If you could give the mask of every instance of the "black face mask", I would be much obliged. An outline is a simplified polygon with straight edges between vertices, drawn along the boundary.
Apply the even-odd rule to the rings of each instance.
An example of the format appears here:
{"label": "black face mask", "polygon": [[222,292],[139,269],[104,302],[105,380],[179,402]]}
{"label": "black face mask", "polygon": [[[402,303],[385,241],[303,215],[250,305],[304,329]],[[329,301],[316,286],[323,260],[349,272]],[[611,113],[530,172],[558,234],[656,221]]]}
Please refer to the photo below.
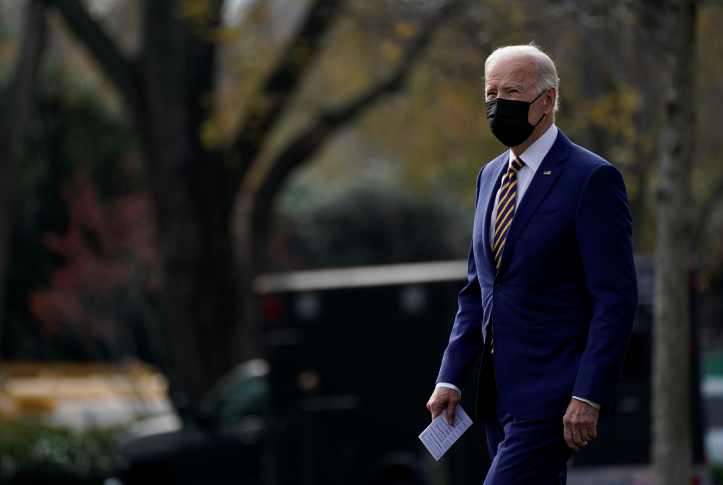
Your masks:
{"label": "black face mask", "polygon": [[529,106],[542,96],[546,90],[531,102],[503,99],[498,98],[485,103],[487,118],[488,123],[492,132],[505,146],[510,147],[518,146],[528,139],[537,125],[541,122],[545,115],[545,113],[535,125],[530,124],[528,120]]}

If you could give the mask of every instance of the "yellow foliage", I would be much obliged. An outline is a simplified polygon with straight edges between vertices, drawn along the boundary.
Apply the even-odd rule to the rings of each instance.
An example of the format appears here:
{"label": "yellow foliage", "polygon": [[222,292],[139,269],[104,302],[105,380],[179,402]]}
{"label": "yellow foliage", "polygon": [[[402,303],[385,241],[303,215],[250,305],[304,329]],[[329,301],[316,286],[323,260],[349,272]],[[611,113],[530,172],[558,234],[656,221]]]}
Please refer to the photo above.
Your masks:
{"label": "yellow foliage", "polygon": [[216,13],[213,0],[180,0],[178,13],[179,17],[185,20],[196,30],[202,30],[215,20]]}
{"label": "yellow foliage", "polygon": [[396,36],[402,39],[406,39],[410,38],[415,34],[416,30],[414,26],[409,22],[403,20],[395,23],[393,29]]}
{"label": "yellow foliage", "polygon": [[204,121],[199,128],[200,132],[199,134],[201,142],[205,149],[209,151],[217,147],[221,139],[222,130],[221,130],[213,117]]}
{"label": "yellow foliage", "polygon": [[227,28],[216,28],[211,32],[210,37],[211,42],[222,44],[231,44],[238,41],[241,37],[241,33],[237,29]]}
{"label": "yellow foliage", "polygon": [[632,86],[620,86],[615,91],[599,95],[592,101],[589,113],[590,119],[593,125],[603,129],[611,135],[620,135],[627,144],[631,145],[635,142],[636,128],[634,118],[642,102],[642,96],[639,90]]}
{"label": "yellow foliage", "polygon": [[641,155],[648,156],[652,156],[654,147],[654,140],[652,134],[648,133],[640,133],[637,139],[638,141],[638,151]]}
{"label": "yellow foliage", "polygon": [[640,183],[639,176],[635,172],[627,171],[624,174],[624,179],[629,199],[632,200],[637,200],[639,195]]}
{"label": "yellow foliage", "polygon": [[181,0],[179,7],[179,14],[181,18],[198,22],[204,22],[210,19],[212,14],[212,6],[210,0]]}
{"label": "yellow foliage", "polygon": [[381,52],[384,58],[389,61],[394,61],[398,59],[402,55],[403,49],[401,45],[395,42],[389,41],[384,41],[381,46]]}
{"label": "yellow foliage", "polygon": [[387,66],[379,54],[381,41],[377,36],[372,35],[348,17],[342,17],[336,24],[329,37],[334,41],[329,41],[317,61],[320,68],[312,71],[304,87],[301,96],[313,106],[318,106],[320,100],[322,106],[332,106],[353,93],[358,93],[367,88],[374,79],[378,79],[381,70]]}
{"label": "yellow foliage", "polygon": [[294,47],[292,53],[292,57],[294,62],[298,65],[303,65],[307,63],[311,60],[311,48],[309,44],[305,38],[301,38]]}

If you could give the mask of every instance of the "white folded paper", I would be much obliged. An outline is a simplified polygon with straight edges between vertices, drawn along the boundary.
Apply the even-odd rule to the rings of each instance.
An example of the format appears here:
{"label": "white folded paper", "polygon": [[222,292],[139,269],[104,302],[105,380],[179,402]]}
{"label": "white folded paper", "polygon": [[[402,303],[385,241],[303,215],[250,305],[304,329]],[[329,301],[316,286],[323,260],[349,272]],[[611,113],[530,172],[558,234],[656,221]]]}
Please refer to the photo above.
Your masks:
{"label": "white folded paper", "polygon": [[450,426],[447,422],[445,409],[419,436],[421,441],[437,462],[441,457],[464,432],[472,425],[472,421],[469,417],[459,405],[457,405],[455,416],[454,425]]}

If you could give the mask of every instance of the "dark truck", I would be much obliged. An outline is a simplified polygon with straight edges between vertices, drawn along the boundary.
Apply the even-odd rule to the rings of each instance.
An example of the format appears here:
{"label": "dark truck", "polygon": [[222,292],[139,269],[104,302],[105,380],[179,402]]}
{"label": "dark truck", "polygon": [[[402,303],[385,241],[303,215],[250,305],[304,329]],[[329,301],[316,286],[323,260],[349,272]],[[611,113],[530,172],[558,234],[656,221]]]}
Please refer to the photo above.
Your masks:
{"label": "dark truck", "polygon": [[[431,393],[457,308],[457,295],[466,282],[466,261],[454,261],[323,270],[264,275],[256,279],[253,285],[261,300],[266,358],[242,364],[221,381],[186,420],[182,430],[135,439],[122,445],[118,458],[118,476],[126,485],[159,484],[368,485],[474,484],[483,478],[489,463],[483,424],[475,423],[439,462],[435,462],[417,437],[431,420],[425,405]],[[650,423],[650,345],[652,289],[652,269],[648,259],[637,260],[641,299],[630,348],[618,392],[618,419],[601,421],[598,439],[573,456],[569,484],[637,483],[635,477],[645,476],[649,455]],[[475,421],[476,371],[463,395],[461,405]],[[700,413],[693,413],[698,417],[695,448],[697,463],[703,460]],[[700,409],[696,367],[693,393],[693,409]]]}

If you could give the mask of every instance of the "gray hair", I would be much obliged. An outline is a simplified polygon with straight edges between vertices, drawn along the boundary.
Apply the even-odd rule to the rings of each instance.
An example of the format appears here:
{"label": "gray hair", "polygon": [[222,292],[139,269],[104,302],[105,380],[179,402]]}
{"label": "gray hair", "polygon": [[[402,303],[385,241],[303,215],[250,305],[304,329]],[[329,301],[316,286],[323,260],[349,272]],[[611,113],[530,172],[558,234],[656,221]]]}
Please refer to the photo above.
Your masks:
{"label": "gray hair", "polygon": [[537,92],[541,93],[552,85],[556,90],[556,98],[554,112],[558,111],[560,103],[559,84],[559,80],[554,62],[547,54],[543,52],[539,46],[533,42],[527,45],[517,45],[501,47],[494,50],[486,60],[485,65],[485,74],[492,64],[500,60],[521,57],[531,57],[535,64],[537,79]]}

